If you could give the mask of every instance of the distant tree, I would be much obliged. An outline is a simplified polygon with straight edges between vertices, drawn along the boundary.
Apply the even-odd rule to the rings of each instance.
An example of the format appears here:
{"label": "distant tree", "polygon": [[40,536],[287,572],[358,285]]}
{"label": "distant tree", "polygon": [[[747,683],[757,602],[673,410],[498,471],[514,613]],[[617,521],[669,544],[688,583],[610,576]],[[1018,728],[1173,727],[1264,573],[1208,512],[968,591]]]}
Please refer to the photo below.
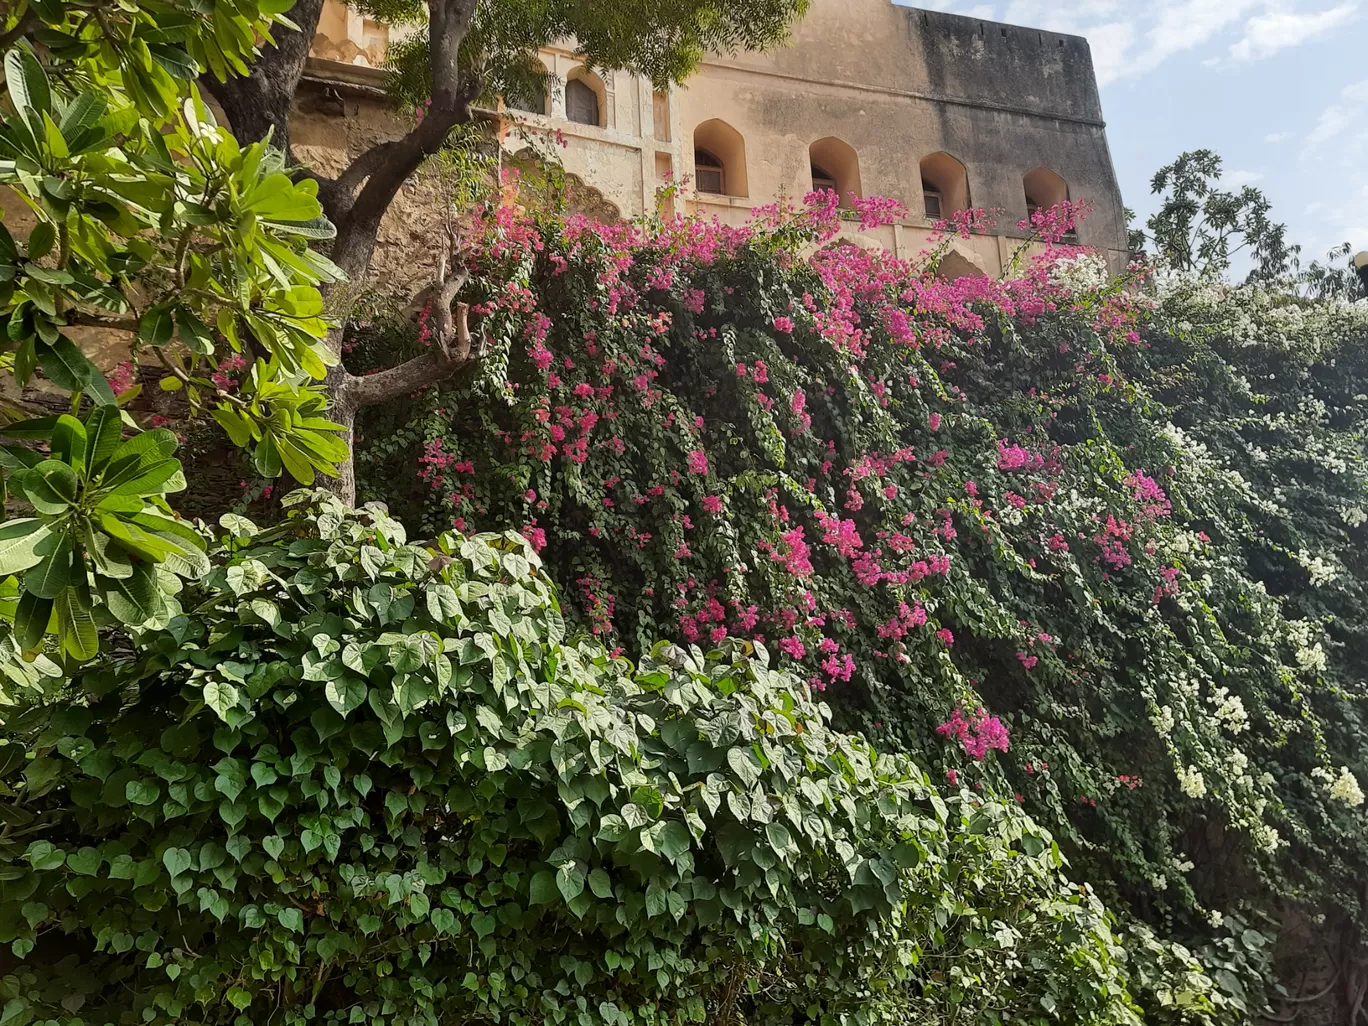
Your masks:
{"label": "distant tree", "polygon": [[[522,93],[544,73],[535,51],[554,40],[572,39],[589,66],[632,70],[660,85],[685,79],[705,53],[760,49],[783,39],[789,24],[806,10],[808,0],[619,0],[611,4],[556,0],[362,0],[352,5],[384,22],[426,24],[427,28],[393,49],[390,69],[395,95],[423,105],[423,116],[403,137],[374,145],[331,179],[306,168],[301,174],[316,181],[323,211],[337,229],[329,255],[354,283],[368,273],[381,220],[405,182],[444,145],[451,130],[475,120],[477,105],[506,92]],[[348,443],[357,409],[403,396],[453,372],[473,357],[463,306],[453,306],[463,280],[460,255],[448,251],[429,294],[433,299],[433,344],[419,357],[368,376],[353,375],[340,363],[342,328],[335,329],[328,340],[336,360],[326,379],[331,418],[344,426]],[[219,100],[238,138],[257,141],[270,134],[274,143],[291,155],[290,112],[325,0],[299,0],[289,11],[297,32],[281,32],[244,78],[203,77],[204,86]],[[355,491],[351,457],[340,462],[335,492],[350,500]],[[345,300],[336,288],[330,297],[331,315],[346,318]]]}
{"label": "distant tree", "polygon": [[1368,298],[1368,289],[1352,263],[1353,246],[1348,242],[1344,242],[1329,251],[1324,264],[1314,260],[1298,274],[1299,291],[1313,299],[1339,299],[1351,302]]}
{"label": "distant tree", "polygon": [[1286,226],[1270,219],[1271,204],[1262,191],[1248,184],[1237,191],[1219,189],[1222,172],[1222,158],[1211,150],[1203,149],[1184,153],[1154,174],[1151,182],[1152,194],[1164,196],[1160,209],[1145,222],[1149,235],[1139,241],[1152,241],[1156,254],[1177,269],[1218,276],[1228,271],[1236,254],[1245,253],[1253,265],[1246,280],[1270,283],[1289,277],[1298,249],[1286,242]]}

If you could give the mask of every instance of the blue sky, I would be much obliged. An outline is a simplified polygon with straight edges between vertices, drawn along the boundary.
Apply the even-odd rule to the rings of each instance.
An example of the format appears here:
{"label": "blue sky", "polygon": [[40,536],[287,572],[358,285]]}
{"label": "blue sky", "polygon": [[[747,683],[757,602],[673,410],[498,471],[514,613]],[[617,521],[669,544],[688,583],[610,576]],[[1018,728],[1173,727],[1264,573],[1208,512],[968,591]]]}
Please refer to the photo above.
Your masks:
{"label": "blue sky", "polygon": [[1015,0],[984,3],[973,0],[921,0],[914,5],[1088,36],[1098,75],[1110,146],[1126,204],[1145,215],[1153,209],[1148,182],[1154,171],[1184,150],[1208,147],[1223,156],[1228,185],[1254,184],[1269,195],[1275,218],[1288,224],[1290,241],[1302,243],[1304,263],[1343,240],[1368,250],[1368,0]]}

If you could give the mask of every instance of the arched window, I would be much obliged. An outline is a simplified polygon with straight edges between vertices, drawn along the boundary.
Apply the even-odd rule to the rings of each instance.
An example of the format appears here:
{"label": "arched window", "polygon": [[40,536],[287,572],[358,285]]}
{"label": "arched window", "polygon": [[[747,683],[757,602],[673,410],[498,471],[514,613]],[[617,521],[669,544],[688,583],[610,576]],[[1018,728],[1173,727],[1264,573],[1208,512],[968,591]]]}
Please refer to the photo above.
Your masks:
{"label": "arched window", "polygon": [[827,137],[811,144],[809,151],[813,190],[829,189],[836,192],[843,206],[850,206],[852,194],[857,197],[861,195],[861,187],[857,153],[850,145],[835,137]]}
{"label": "arched window", "polygon": [[932,154],[921,160],[920,169],[923,191],[925,216],[932,220],[948,219],[958,212],[969,208],[970,201],[967,171],[959,160],[942,151]]}
{"label": "arched window", "polygon": [[511,84],[504,94],[504,103],[508,109],[539,114],[547,114],[547,95],[544,82],[527,81]]}
{"label": "arched window", "polygon": [[1069,190],[1065,180],[1049,168],[1039,167],[1026,173],[1023,178],[1023,185],[1027,208],[1028,216],[1041,209],[1047,209],[1067,201],[1069,197]]}
{"label": "arched window", "polygon": [[573,122],[596,126],[600,125],[599,98],[593,89],[581,79],[575,79],[567,82],[565,94],[567,119]]}
{"label": "arched window", "polygon": [[698,191],[720,194],[725,194],[725,168],[720,158],[709,151],[695,147],[695,180]]}
{"label": "arched window", "polygon": [[695,188],[700,192],[736,196],[747,196],[747,177],[744,139],[738,131],[721,119],[712,119],[697,126],[693,132]]}

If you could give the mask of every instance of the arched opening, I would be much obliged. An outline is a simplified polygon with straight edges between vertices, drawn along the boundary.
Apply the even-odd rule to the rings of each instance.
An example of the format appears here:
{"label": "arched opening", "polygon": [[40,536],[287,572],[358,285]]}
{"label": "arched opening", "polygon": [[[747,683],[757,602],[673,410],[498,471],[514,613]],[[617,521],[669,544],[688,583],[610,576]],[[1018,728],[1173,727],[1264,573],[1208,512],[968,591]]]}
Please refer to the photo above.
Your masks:
{"label": "arched opening", "polygon": [[549,100],[545,80],[536,80],[530,78],[510,83],[503,95],[504,104],[507,109],[543,115],[549,113]]}
{"label": "arched opening", "polygon": [[693,132],[695,188],[700,192],[743,197],[747,195],[746,161],[744,139],[734,128],[719,119],[712,119],[697,126]]}
{"label": "arched opening", "polygon": [[925,215],[930,220],[948,219],[958,212],[970,208],[969,186],[966,168],[960,161],[947,153],[941,151],[923,158],[920,163]]}
{"label": "arched opening", "polygon": [[850,145],[834,137],[828,137],[810,144],[810,167],[814,190],[830,189],[838,194],[842,206],[851,206],[852,194],[857,198],[862,195],[857,153]]}
{"label": "arched opening", "polygon": [[1023,177],[1023,185],[1026,201],[1028,217],[1038,210],[1051,208],[1070,199],[1067,184],[1063,178],[1048,168],[1040,167],[1027,172]]}
{"label": "arched opening", "polygon": [[952,249],[942,257],[935,271],[935,277],[947,281],[952,281],[965,277],[980,277],[985,276],[985,270],[960,252]]}
{"label": "arched opening", "polygon": [[573,70],[567,78],[565,93],[567,121],[602,127],[606,127],[606,89],[601,79],[583,66]]}

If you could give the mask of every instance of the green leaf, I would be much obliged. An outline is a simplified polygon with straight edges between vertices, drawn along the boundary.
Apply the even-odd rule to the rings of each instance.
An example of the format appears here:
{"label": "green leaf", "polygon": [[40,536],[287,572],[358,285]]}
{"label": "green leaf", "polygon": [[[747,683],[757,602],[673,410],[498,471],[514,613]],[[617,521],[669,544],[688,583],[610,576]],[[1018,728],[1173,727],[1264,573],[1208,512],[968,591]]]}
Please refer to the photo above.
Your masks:
{"label": "green leaf", "polygon": [[149,806],[154,804],[159,800],[160,790],[155,781],[136,779],[128,781],[125,787],[125,797],[132,804],[143,806]]}
{"label": "green leaf", "polygon": [[78,475],[83,474],[86,466],[87,436],[86,426],[74,417],[65,414],[58,417],[51,434],[51,452],[54,459],[60,462],[69,464]]}
{"label": "green leaf", "polygon": [[547,870],[542,870],[533,875],[529,888],[529,903],[534,906],[552,904],[557,900],[560,893],[556,881],[556,874]]}
{"label": "green leaf", "polygon": [[31,518],[7,521],[0,525],[0,577],[11,575],[35,565],[42,558],[36,550],[51,534],[51,526],[42,520]]}
{"label": "green leaf", "polygon": [[20,112],[28,110],[43,112],[51,110],[52,100],[50,85],[42,67],[27,46],[16,46],[7,53],[4,60],[4,71],[11,100]]}
{"label": "green leaf", "polygon": [[62,115],[59,125],[62,134],[68,141],[77,139],[78,134],[99,124],[107,108],[106,98],[98,92],[86,91],[74,98]]}
{"label": "green leaf", "polygon": [[57,235],[55,226],[46,220],[40,220],[32,229],[29,236],[27,248],[27,255],[30,261],[36,261],[47,255],[53,248],[56,242]]}
{"label": "green leaf", "polygon": [[66,463],[50,459],[42,462],[24,474],[18,482],[29,501],[39,512],[54,516],[64,514],[76,503],[79,490],[79,480],[74,470]]}
{"label": "green leaf", "polygon": [[366,683],[357,677],[344,673],[341,677],[329,680],[325,686],[325,695],[329,703],[340,713],[345,716],[362,705],[366,700],[369,691]]}
{"label": "green leaf", "polygon": [[173,308],[165,304],[151,307],[144,311],[139,320],[138,338],[154,346],[164,346],[172,340],[174,332]]}
{"label": "green leaf", "polygon": [[237,705],[239,698],[238,689],[232,684],[221,681],[211,681],[204,684],[203,691],[206,705],[216,713],[221,719],[226,719],[228,710],[233,708]]}
{"label": "green leaf", "polygon": [[64,591],[71,579],[72,557],[72,543],[69,533],[55,537],[55,544],[44,546],[50,550],[37,565],[29,569],[24,576],[24,587],[26,592],[42,599],[52,600]]}
{"label": "green leaf", "polygon": [[610,875],[601,867],[591,871],[588,877],[588,884],[594,895],[600,898],[609,898],[612,894],[612,887]]}
{"label": "green leaf", "polygon": [[61,336],[53,344],[36,346],[37,364],[44,376],[59,388],[74,393],[83,391],[91,382],[98,371],[93,365],[67,337]]}
{"label": "green leaf", "polygon": [[20,597],[16,607],[14,627],[17,642],[22,650],[31,651],[39,646],[51,623],[54,601],[50,598],[42,598],[26,590]]}
{"label": "green leaf", "polygon": [[568,904],[578,897],[585,890],[586,874],[573,862],[561,866],[555,877],[557,888]]}
{"label": "green leaf", "polygon": [[76,659],[82,661],[93,658],[98,651],[98,635],[93,617],[87,601],[81,597],[77,588],[68,587],[55,600],[58,639],[64,651]]}

